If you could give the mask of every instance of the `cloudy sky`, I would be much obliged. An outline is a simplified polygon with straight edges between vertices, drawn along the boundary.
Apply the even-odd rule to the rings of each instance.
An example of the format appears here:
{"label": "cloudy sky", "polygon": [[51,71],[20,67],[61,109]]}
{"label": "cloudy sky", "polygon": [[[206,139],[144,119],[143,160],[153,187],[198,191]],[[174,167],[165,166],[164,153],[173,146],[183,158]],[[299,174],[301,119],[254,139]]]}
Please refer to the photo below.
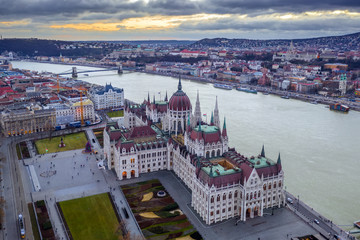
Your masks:
{"label": "cloudy sky", "polygon": [[15,37],[20,38],[34,37],[39,38],[69,40],[155,40],[159,39],[198,40],[204,38],[224,37],[229,38],[269,39],[282,38],[289,39],[348,34],[360,31],[360,0],[0,0],[0,34],[5,38]]}

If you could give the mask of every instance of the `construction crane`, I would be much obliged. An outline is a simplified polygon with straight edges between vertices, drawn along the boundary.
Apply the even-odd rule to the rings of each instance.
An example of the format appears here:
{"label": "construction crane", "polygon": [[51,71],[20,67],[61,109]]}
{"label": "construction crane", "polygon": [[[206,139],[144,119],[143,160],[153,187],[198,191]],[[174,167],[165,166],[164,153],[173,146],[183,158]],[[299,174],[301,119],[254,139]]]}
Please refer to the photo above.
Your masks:
{"label": "construction crane", "polygon": [[86,89],[81,86],[81,87],[78,88],[78,89],[80,92],[80,107],[81,121],[81,125],[84,125],[84,116],[83,101],[83,92],[84,90],[86,95]]}

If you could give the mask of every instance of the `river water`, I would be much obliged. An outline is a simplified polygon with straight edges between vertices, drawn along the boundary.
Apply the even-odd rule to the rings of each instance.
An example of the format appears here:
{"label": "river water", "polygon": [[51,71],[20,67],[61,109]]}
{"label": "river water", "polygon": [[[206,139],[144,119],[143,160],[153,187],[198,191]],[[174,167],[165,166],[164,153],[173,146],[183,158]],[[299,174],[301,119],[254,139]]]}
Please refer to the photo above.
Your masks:
{"label": "river water", "polygon": [[[326,217],[339,225],[351,225],[356,220],[360,219],[360,188],[360,160],[359,156],[360,134],[360,113],[353,111],[346,114],[331,111],[323,105],[315,105],[295,100],[282,99],[277,96],[259,94],[255,95],[234,90],[229,91],[215,88],[210,84],[200,83],[186,80],[182,80],[183,90],[187,93],[195,109],[196,94],[199,89],[202,114],[207,114],[204,120],[210,121],[211,112],[214,108],[216,95],[218,99],[219,109],[221,121],[225,117],[231,147],[235,147],[237,151],[247,156],[259,155],[264,143],[266,156],[276,161],[279,151],[281,155],[282,164],[285,174],[285,185],[288,191],[295,195]],[[109,83],[116,87],[124,88],[125,98],[138,102],[142,102],[150,92],[151,101],[155,95],[156,99],[164,98],[166,90],[169,98],[177,89],[178,79],[162,76],[133,72],[126,72],[120,76],[114,72],[89,72],[89,76],[80,73],[78,79],[101,85]],[[14,68],[60,73],[70,70],[72,66],[29,62],[12,62]],[[95,68],[78,66],[78,73],[82,70]]]}

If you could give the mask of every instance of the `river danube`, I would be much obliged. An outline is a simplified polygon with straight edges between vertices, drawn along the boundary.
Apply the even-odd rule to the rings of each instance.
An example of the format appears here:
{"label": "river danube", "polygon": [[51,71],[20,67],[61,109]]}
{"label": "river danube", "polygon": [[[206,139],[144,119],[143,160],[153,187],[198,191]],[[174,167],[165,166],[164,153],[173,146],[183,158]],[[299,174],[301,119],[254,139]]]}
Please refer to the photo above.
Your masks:
{"label": "river danube", "polygon": [[[245,93],[234,90],[229,91],[214,88],[212,84],[206,84],[186,80],[182,80],[183,89],[187,94],[195,107],[197,89],[200,95],[201,111],[208,116],[203,117],[203,121],[210,121],[211,112],[214,108],[216,95],[218,99],[219,109],[221,120],[226,117],[227,130],[231,147],[235,147],[237,151],[247,156],[260,155],[261,148],[264,143],[266,156],[276,161],[279,151],[285,175],[285,185],[288,191],[295,195],[329,219],[340,225],[351,225],[356,220],[360,219],[360,192],[359,188],[360,180],[360,160],[359,155],[360,133],[360,113],[353,111],[346,114],[330,111],[326,105],[315,105],[299,101],[282,99],[277,96]],[[177,89],[178,79],[167,77],[134,72],[118,75],[114,72],[89,73],[89,77],[79,73],[79,79],[101,85],[108,83],[124,89],[126,98],[136,102],[142,102],[147,96],[148,92],[157,99],[164,98],[167,90],[169,99]],[[71,69],[71,65],[61,65],[26,62],[13,62],[13,68],[60,73]],[[93,68],[78,66],[78,71]]]}

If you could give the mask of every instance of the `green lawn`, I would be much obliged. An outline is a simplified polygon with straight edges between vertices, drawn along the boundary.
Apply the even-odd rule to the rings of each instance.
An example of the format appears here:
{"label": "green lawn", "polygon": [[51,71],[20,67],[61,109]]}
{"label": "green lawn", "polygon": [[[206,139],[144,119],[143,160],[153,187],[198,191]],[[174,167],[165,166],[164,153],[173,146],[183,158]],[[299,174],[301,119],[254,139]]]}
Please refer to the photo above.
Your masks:
{"label": "green lawn", "polygon": [[65,219],[74,240],[118,240],[118,235],[117,230],[119,226],[119,223],[115,214],[114,210],[107,193],[76,199],[65,201],[59,203]]}
{"label": "green lawn", "polygon": [[121,111],[116,111],[108,112],[107,114],[110,118],[115,117],[123,117],[124,115],[123,110],[119,110]]}
{"label": "green lawn", "polygon": [[50,138],[43,139],[35,141],[35,145],[39,154],[43,154],[46,153],[46,149],[48,149],[48,153],[51,153],[63,151],[67,151],[77,149],[85,149],[85,146],[88,141],[84,132],[78,132],[80,133],[75,133],[67,135],[62,136],[65,147],[60,148],[59,145],[61,141],[61,136]]}

